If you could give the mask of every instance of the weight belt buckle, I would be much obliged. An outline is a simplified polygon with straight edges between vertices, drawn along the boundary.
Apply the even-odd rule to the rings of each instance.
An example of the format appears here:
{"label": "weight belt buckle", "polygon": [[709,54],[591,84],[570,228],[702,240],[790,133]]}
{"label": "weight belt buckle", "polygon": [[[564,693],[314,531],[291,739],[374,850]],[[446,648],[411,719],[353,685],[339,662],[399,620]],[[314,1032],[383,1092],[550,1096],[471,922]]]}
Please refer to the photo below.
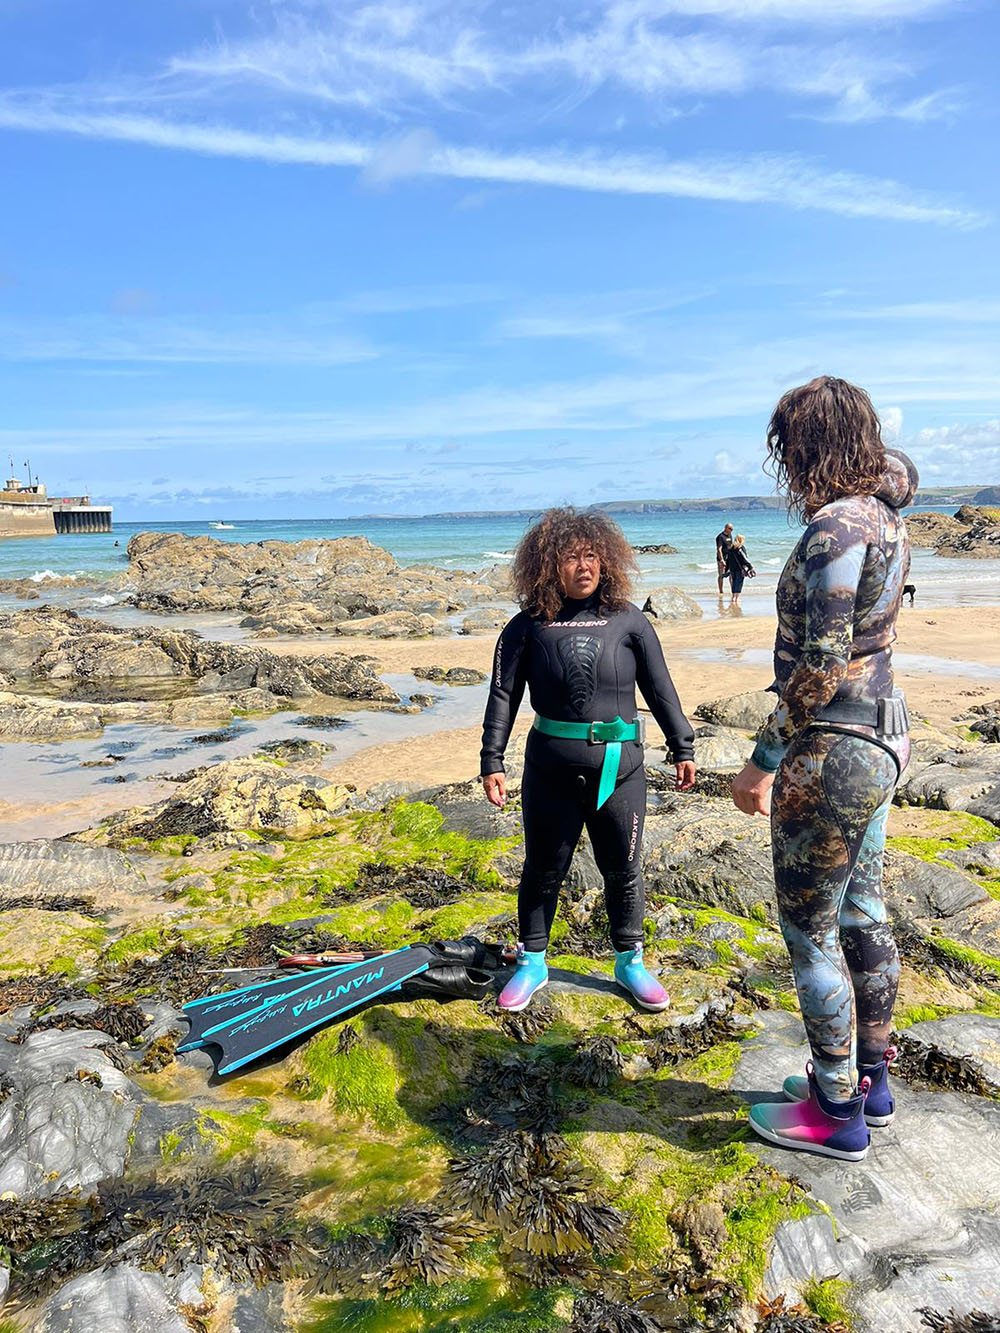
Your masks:
{"label": "weight belt buckle", "polygon": [[594,735],[596,726],[602,725],[600,721],[591,721],[589,725],[588,731],[586,739],[589,745],[594,745],[604,743]]}
{"label": "weight belt buckle", "polygon": [[636,728],[636,735],[635,740],[640,746],[644,746],[646,742],[646,733],[647,725],[645,716],[637,716],[634,720],[634,724]]}

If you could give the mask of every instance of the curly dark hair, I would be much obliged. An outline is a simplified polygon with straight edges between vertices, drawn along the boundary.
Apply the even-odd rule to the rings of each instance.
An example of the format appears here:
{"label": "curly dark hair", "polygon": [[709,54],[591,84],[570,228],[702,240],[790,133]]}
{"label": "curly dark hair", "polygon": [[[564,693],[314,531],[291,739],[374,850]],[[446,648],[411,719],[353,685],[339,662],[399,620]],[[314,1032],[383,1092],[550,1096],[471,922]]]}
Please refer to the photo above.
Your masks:
{"label": "curly dark hair", "polygon": [[845,380],[823,375],[782,395],[770,419],[767,432],[768,457],[765,467],[787,493],[789,511],[809,520],[823,505],[842,497],[874,494],[879,488],[887,466],[879,419],[867,392]]}
{"label": "curly dark hair", "polygon": [[541,619],[552,620],[558,613],[564,597],[559,578],[559,562],[566,554],[583,545],[593,550],[600,557],[601,571],[598,593],[602,609],[610,611],[621,610],[629,600],[637,564],[631,547],[620,527],[602,511],[594,509],[581,510],[568,506],[549,509],[527,530],[516,548],[511,573],[511,580],[518,601],[523,610]]}

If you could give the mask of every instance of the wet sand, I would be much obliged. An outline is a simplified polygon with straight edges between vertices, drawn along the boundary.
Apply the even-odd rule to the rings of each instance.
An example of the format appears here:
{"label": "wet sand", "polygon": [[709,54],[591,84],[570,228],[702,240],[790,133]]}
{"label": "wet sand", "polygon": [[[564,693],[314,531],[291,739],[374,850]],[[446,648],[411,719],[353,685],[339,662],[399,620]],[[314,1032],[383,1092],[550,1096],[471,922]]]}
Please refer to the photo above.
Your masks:
{"label": "wet sand", "polygon": [[[436,696],[435,705],[419,714],[403,715],[327,701],[322,710],[309,705],[253,723],[241,722],[234,741],[222,746],[190,746],[192,732],[166,727],[153,728],[119,771],[132,777],[128,785],[109,785],[109,775],[80,768],[80,760],[115,748],[115,742],[127,740],[124,729],[108,729],[99,740],[41,745],[21,742],[4,746],[8,768],[7,794],[19,793],[17,800],[0,801],[0,840],[57,836],[92,825],[112,810],[162,799],[172,786],[159,775],[252,752],[262,741],[287,736],[328,740],[336,749],[318,769],[334,780],[363,789],[384,781],[410,781],[423,785],[467,780],[478,774],[479,726],[488,686],[439,686],[413,679],[412,668],[431,665],[491,668],[495,634],[404,640],[335,637],[258,641],[274,653],[303,656],[334,652],[369,656],[403,696],[418,691]],[[914,717],[954,734],[954,719],[973,703],[1000,696],[1000,607],[922,609],[905,607],[899,619],[896,659],[897,681],[907,694]],[[773,618],[724,616],[657,626],[664,651],[685,710],[692,715],[698,703],[769,684]],[[350,717],[350,729],[331,733],[299,728],[291,721],[298,711],[330,711]],[[175,745],[176,757],[159,752],[155,766],[139,762],[144,753]],[[532,713],[525,700],[514,734],[526,732]],[[650,745],[663,745],[657,728],[650,724]],[[654,747],[649,759],[663,758]]]}
{"label": "wet sand", "polygon": [[[932,614],[905,606],[898,622],[896,683],[906,692],[914,716],[949,731],[955,727],[952,719],[974,703],[1000,695],[1000,606],[935,609]],[[774,619],[755,616],[669,623],[657,628],[665,656],[684,708],[690,715],[700,702],[747,690],[765,688],[771,681],[770,656],[774,633]],[[384,781],[411,778],[430,784],[465,780],[478,774],[479,727],[449,730],[365,749],[326,769],[336,780],[366,787]],[[366,653],[378,661],[381,672],[399,672],[426,665],[469,666],[490,671],[495,635],[406,641],[341,638],[332,646],[349,653]],[[267,640],[271,651],[307,654],[317,650],[314,642]],[[514,734],[528,730],[531,713],[525,701]],[[657,727],[649,726],[651,744],[663,744]]]}

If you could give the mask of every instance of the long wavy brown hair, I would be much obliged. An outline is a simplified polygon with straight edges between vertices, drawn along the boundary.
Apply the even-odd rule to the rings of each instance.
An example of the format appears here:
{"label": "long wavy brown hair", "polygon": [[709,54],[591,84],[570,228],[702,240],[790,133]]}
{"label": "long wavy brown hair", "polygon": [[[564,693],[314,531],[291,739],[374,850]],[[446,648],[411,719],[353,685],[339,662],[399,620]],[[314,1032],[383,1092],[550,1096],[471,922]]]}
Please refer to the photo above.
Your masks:
{"label": "long wavy brown hair", "polygon": [[879,419],[867,392],[845,380],[822,375],[782,395],[768,424],[766,469],[776,478],[779,488],[786,491],[789,511],[808,519],[824,505],[840,497],[874,494],[878,490],[887,466]]}
{"label": "long wavy brown hair", "polygon": [[512,585],[521,608],[532,615],[545,620],[554,620],[564,599],[559,576],[559,563],[569,553],[584,545],[600,557],[601,571],[598,593],[601,609],[609,611],[622,610],[629,600],[637,564],[631,547],[620,527],[601,510],[581,510],[569,506],[549,509],[525,533],[515,551],[511,572]]}

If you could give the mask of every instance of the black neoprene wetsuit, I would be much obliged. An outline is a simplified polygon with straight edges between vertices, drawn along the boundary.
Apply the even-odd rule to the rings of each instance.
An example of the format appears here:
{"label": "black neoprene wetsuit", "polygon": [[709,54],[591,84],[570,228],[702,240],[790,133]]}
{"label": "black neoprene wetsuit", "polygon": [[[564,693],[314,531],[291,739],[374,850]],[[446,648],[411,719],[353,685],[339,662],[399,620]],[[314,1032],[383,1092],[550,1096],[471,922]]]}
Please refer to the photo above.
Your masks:
{"label": "black neoprene wetsuit", "polygon": [[[526,685],[536,714],[559,722],[634,720],[637,686],[664,734],[674,762],[693,760],[693,729],[683,713],[654,630],[642,612],[630,604],[617,613],[602,609],[597,596],[583,601],[567,599],[551,623],[520,612],[502,631],[495,652],[491,685],[484,721],[481,772],[484,776],[504,771],[503,756]],[[525,831],[525,860],[519,888],[520,941],[531,951],[545,950],[558,902],[558,893],[584,825],[588,831],[603,881],[613,943],[617,951],[637,947],[642,941],[644,897],[641,869],[641,845],[645,806],[645,779],[642,744],[624,742],[614,795],[596,810],[597,788],[606,747],[583,740],[549,736],[533,729],[527,739],[521,801]]]}

